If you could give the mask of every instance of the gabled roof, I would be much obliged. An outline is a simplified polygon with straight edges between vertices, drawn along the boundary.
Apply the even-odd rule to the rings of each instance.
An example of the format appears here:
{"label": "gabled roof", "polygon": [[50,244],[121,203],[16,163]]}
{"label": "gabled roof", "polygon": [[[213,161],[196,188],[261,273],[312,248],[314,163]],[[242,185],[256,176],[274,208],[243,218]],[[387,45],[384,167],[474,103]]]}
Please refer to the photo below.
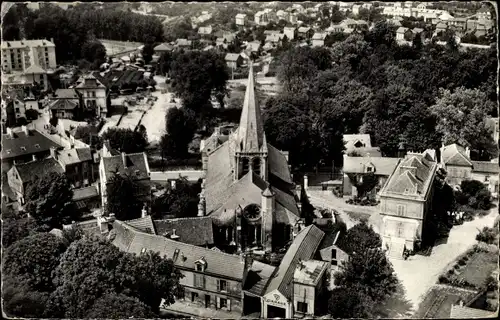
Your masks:
{"label": "gabled roof", "polygon": [[497,315],[495,312],[463,306],[456,305],[452,305],[451,307],[450,314],[450,318],[453,319],[468,319],[493,318]]}
{"label": "gabled roof", "polygon": [[482,161],[471,161],[473,165],[473,167],[472,172],[476,172],[490,174],[499,174],[500,172],[500,168],[498,163]]}
{"label": "gabled roof", "polygon": [[52,110],[73,110],[77,108],[78,106],[78,101],[71,100],[67,99],[58,99],[53,101],[49,104],[49,108]]}
{"label": "gabled roof", "polygon": [[255,93],[255,86],[252,62],[249,62],[249,74],[243,105],[240,121],[237,133],[237,143],[236,147],[238,152],[263,152],[267,151],[267,145],[260,108],[260,106]]}
{"label": "gabled roof", "polygon": [[131,220],[128,220],[124,222],[127,223],[127,224],[145,233],[152,234],[156,235],[157,233],[151,216],[147,215],[147,216]]}
{"label": "gabled roof", "polygon": [[313,257],[325,234],[320,229],[313,225],[310,225],[298,233],[276,270],[266,289],[266,294],[270,293],[275,290],[277,290],[287,298],[291,299],[293,288],[293,278],[296,266],[299,260],[308,260]]}
{"label": "gabled roof", "polygon": [[35,154],[36,153],[49,151],[52,146],[58,148],[63,146],[58,144],[35,129],[36,130],[29,130],[28,135],[23,131],[17,132],[13,132],[12,135],[6,134],[2,134],[2,143],[1,158],[4,159],[14,158],[19,156]]}
{"label": "gabled roof", "polygon": [[173,46],[169,45],[171,44],[165,43],[163,43],[159,45],[155,47],[154,46],[154,51],[171,51],[173,50]]}
{"label": "gabled roof", "polygon": [[240,54],[232,53],[227,53],[225,57],[225,60],[228,61],[236,62],[241,56]]}
{"label": "gabled roof", "polygon": [[76,139],[82,139],[85,134],[89,134],[94,136],[98,136],[98,131],[96,127],[91,125],[78,125],[69,131],[72,136]]}
{"label": "gabled roof", "polygon": [[175,219],[155,220],[153,221],[157,234],[161,236],[171,236],[175,229],[175,233],[178,237],[177,241],[193,245],[202,246],[214,244],[213,233],[212,219],[209,215],[204,217],[180,218]]}
{"label": "gabled roof", "polygon": [[309,27],[299,27],[298,30],[299,33],[305,33],[311,30],[311,28]]}
{"label": "gabled roof", "polygon": [[168,239],[163,236],[148,234],[133,227],[122,221],[115,220],[113,223],[113,229],[110,235],[113,244],[123,251],[131,253],[139,254],[145,250],[157,252],[161,255],[173,260],[175,266],[184,269],[195,270],[195,262],[203,258],[206,262],[206,266],[205,273],[221,277],[233,279],[237,281],[242,281],[244,274],[244,264],[239,256],[227,254],[213,250],[184,243]]}
{"label": "gabled roof", "polygon": [[377,175],[382,175],[387,176],[391,175],[398,164],[400,160],[399,158],[379,157],[356,157],[344,156],[344,163],[343,172],[348,173],[365,173],[366,166],[374,166],[374,173]]}
{"label": "gabled roof", "polygon": [[90,149],[91,148],[72,148],[70,149],[66,149],[58,150],[57,153],[57,159],[64,165],[69,165],[84,162],[93,160],[92,159],[92,155]]}
{"label": "gabled roof", "polygon": [[109,157],[104,157],[100,160],[103,161],[105,172],[106,177],[109,177],[116,172],[120,174],[128,174],[138,180],[149,179],[147,158],[145,153],[136,153],[132,154],[121,154]]}
{"label": "gabled roof", "polygon": [[23,73],[27,75],[32,74],[44,74],[47,72],[44,69],[39,66],[35,64],[32,65],[26,69],[25,69]]}
{"label": "gabled roof", "polygon": [[106,88],[92,73],[87,75],[83,76],[78,80],[78,85],[77,83],[76,88],[81,89],[85,89],[90,88],[88,89],[102,88]]}
{"label": "gabled roof", "polygon": [[469,158],[466,154],[466,150],[461,146],[457,144],[450,144],[452,145],[445,146],[442,151],[441,154],[442,159],[445,165],[462,166],[472,166],[472,163]]}
{"label": "gabled roof", "polygon": [[53,158],[49,158],[16,165],[14,167],[16,168],[22,182],[25,183],[32,181],[36,177],[40,178],[47,174],[52,173],[64,173],[64,171],[60,164]]}
{"label": "gabled roof", "polygon": [[264,295],[267,285],[274,272],[276,267],[269,265],[265,264],[255,260],[252,265],[247,275],[243,289],[243,290],[256,295],[260,296]]}
{"label": "gabled roof", "polygon": [[236,14],[236,18],[245,18],[246,16],[246,14],[240,13],[238,14]]}
{"label": "gabled roof", "polygon": [[75,89],[57,89],[51,99],[78,99],[79,97]]}
{"label": "gabled roof", "polygon": [[421,28],[415,28],[411,31],[413,31],[413,33],[417,34],[422,32],[425,31]]}
{"label": "gabled roof", "polygon": [[327,34],[325,33],[320,32],[316,32],[316,34],[315,32],[312,38],[312,40],[324,40],[326,38]]}
{"label": "gabled roof", "polygon": [[364,148],[365,147],[371,147],[371,138],[369,134],[344,134],[343,137],[344,143],[346,147],[346,149],[354,148],[358,148],[359,147],[355,146],[358,141],[362,143]]}
{"label": "gabled roof", "polygon": [[396,33],[404,33],[409,29],[404,27],[403,27],[399,27],[396,31]]}
{"label": "gabled roof", "polygon": [[78,201],[96,197],[100,196],[99,195],[97,188],[93,185],[83,188],[73,189],[73,201]]}

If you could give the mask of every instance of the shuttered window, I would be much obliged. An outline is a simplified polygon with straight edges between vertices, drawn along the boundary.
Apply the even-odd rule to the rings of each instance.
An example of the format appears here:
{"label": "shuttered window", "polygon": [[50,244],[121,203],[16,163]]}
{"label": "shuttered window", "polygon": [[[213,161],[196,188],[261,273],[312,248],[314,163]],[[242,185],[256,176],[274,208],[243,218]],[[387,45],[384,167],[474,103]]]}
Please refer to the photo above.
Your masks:
{"label": "shuttered window", "polygon": [[205,288],[205,279],[204,275],[196,274],[194,274],[194,287],[203,288]]}

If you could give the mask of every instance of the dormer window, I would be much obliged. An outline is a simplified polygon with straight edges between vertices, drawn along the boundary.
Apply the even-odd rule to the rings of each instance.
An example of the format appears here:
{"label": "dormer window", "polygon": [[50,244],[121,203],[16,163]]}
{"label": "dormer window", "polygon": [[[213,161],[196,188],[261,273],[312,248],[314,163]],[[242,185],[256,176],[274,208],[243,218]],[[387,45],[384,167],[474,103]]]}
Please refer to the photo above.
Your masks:
{"label": "dormer window", "polygon": [[369,166],[366,168],[367,173],[368,172],[373,172],[373,167]]}
{"label": "dormer window", "polygon": [[203,264],[196,264],[196,271],[202,272],[204,271],[204,267]]}
{"label": "dormer window", "polygon": [[10,154],[11,153],[11,149],[7,149],[9,150],[6,150],[7,154]]}
{"label": "dormer window", "polygon": [[205,271],[207,264],[203,256],[202,258],[196,261],[195,264],[196,271],[203,272]]}
{"label": "dormer window", "polygon": [[36,144],[34,145],[36,149],[40,149],[40,145],[38,144]]}
{"label": "dormer window", "polygon": [[21,151],[26,151],[26,148],[23,146],[20,147]]}

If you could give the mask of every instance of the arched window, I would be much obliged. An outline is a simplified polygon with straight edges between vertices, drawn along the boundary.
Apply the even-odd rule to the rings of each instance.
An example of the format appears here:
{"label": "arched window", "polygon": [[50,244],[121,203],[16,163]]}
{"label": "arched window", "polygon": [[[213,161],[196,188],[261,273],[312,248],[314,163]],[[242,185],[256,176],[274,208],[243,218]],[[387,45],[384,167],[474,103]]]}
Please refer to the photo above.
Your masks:
{"label": "arched window", "polygon": [[242,172],[241,176],[243,176],[249,172],[249,159],[245,158],[243,158],[242,161]]}
{"label": "arched window", "polygon": [[261,162],[260,158],[254,158],[252,162],[252,170],[258,175],[260,175],[261,171]]}

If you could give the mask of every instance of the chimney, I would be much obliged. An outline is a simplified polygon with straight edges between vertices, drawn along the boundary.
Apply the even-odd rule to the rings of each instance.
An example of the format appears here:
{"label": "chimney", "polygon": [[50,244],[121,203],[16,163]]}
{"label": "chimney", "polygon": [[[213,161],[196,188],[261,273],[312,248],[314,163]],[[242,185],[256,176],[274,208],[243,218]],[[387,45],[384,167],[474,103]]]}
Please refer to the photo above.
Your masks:
{"label": "chimney", "polygon": [[171,180],[171,187],[174,191],[176,188],[176,180]]}
{"label": "chimney", "polygon": [[74,136],[70,135],[70,140],[69,138],[70,142],[70,147],[72,150],[75,146],[75,141]]}
{"label": "chimney", "polygon": [[28,136],[29,135],[29,131],[27,127],[27,126],[24,125],[21,127],[23,132]]}
{"label": "chimney", "polygon": [[200,199],[200,202],[198,204],[198,217],[203,217],[205,214],[204,205]]}
{"label": "chimney", "polygon": [[304,183],[303,181],[304,185],[304,190],[308,190],[308,177],[307,175],[308,174],[304,175]]}
{"label": "chimney", "polygon": [[55,147],[51,147],[50,149],[50,153],[51,157],[55,159],[56,160],[58,159],[57,154],[57,149]]}
{"label": "chimney", "polygon": [[36,156],[34,153],[32,156],[32,161],[36,161],[37,159],[36,160]]}
{"label": "chimney", "polygon": [[460,300],[459,302],[459,306],[462,307],[463,307],[464,303],[463,300]]}
{"label": "chimney", "polygon": [[10,128],[6,128],[6,131],[7,135],[10,135],[8,136],[13,137],[12,129]]}
{"label": "chimney", "polygon": [[146,218],[144,217],[148,216],[148,211],[147,213],[146,205],[144,205],[141,211],[141,218]]}
{"label": "chimney", "polygon": [[178,240],[180,238],[176,233],[176,229],[173,229],[172,234],[170,237],[172,240]]}
{"label": "chimney", "polygon": [[282,151],[282,153],[285,157],[287,162],[289,161],[289,152],[287,151]]}
{"label": "chimney", "polygon": [[99,216],[101,217],[97,217],[97,223],[101,233],[107,233],[109,230],[108,223],[105,217]]}
{"label": "chimney", "polygon": [[465,153],[468,158],[470,159],[470,148],[468,147],[465,148]]}
{"label": "chimney", "polygon": [[121,155],[124,168],[127,168],[126,154],[125,152],[121,152]]}

